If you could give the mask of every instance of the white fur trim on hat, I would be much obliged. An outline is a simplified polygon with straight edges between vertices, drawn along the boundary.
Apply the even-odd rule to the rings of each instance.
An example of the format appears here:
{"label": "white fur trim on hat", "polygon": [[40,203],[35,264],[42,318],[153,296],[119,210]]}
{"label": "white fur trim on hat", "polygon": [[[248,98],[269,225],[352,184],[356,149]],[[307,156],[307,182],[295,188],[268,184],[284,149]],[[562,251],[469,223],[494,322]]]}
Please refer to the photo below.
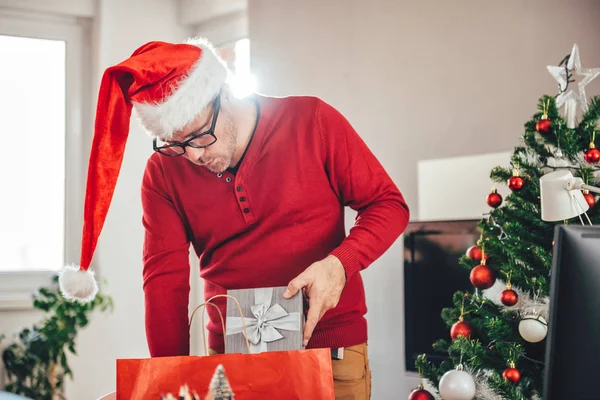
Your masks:
{"label": "white fur trim on hat", "polygon": [[98,292],[98,286],[92,271],[88,270],[83,270],[74,265],[69,265],[62,270],[59,276],[59,284],[61,292],[66,299],[70,300],[74,300],[85,303],[93,300]]}
{"label": "white fur trim on hat", "polygon": [[202,50],[200,58],[191,69],[189,73],[181,82],[178,87],[167,99],[160,103],[145,103],[133,102],[133,108],[137,116],[144,127],[152,137],[159,137],[163,139],[168,139],[172,137],[173,133],[182,129],[196,118],[217,95],[227,79],[228,71],[226,65],[206,39],[198,38],[186,40],[186,44],[198,45]]}

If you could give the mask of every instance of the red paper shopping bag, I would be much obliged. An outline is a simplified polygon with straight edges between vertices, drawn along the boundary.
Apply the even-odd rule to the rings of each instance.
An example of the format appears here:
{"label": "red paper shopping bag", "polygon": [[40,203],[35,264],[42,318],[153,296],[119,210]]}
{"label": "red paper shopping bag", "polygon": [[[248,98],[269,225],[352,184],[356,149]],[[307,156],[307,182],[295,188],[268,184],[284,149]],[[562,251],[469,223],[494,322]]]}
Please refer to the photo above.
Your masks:
{"label": "red paper shopping bag", "polygon": [[[142,400],[161,399],[161,394],[177,393],[182,385],[186,385],[204,398],[208,391],[210,383],[216,368],[219,364],[223,365],[236,400],[256,399],[315,400],[334,400],[333,379],[331,354],[329,349],[303,350],[267,352],[255,354],[226,354],[211,356],[184,356],[141,359],[125,359],[117,360],[117,400]],[[226,295],[218,295],[211,298],[204,304],[196,308],[190,319],[190,326],[196,310],[208,305],[213,306],[219,311],[224,333],[225,329],[223,318],[219,310],[211,301],[219,296],[234,299],[241,315],[241,309],[236,299]],[[246,331],[244,326],[244,335],[249,349]],[[205,354],[208,348],[204,339]]]}
{"label": "red paper shopping bag", "polygon": [[270,352],[255,354],[231,354],[199,357],[195,356],[170,357],[143,359],[125,359],[117,361],[117,400],[132,400],[161,399],[161,394],[177,393],[181,385],[186,384],[203,398],[207,395],[210,382],[216,368],[219,364],[223,365],[236,400],[255,399],[273,399],[334,400],[331,354],[328,349]]}

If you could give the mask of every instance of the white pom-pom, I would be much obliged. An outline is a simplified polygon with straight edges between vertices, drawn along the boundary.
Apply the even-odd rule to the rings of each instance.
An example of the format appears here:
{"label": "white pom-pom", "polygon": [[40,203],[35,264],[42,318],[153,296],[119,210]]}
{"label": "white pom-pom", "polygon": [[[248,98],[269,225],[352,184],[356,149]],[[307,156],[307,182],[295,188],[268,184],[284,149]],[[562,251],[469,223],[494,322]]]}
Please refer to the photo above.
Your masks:
{"label": "white pom-pom", "polygon": [[64,267],[59,276],[59,284],[62,295],[69,300],[74,300],[84,303],[93,300],[98,292],[98,286],[94,276],[93,272],[89,270],[85,271],[74,265]]}

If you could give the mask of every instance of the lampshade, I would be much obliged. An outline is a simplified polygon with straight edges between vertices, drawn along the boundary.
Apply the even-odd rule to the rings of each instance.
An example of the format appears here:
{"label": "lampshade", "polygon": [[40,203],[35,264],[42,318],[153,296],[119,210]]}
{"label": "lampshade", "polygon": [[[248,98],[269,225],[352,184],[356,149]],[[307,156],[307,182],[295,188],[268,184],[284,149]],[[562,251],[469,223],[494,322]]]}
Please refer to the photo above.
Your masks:
{"label": "lampshade", "polygon": [[540,180],[541,216],[542,220],[547,221],[563,221],[577,216],[582,214],[588,210],[589,206],[580,189],[568,190],[567,185],[571,180],[575,179],[569,170],[557,170],[543,176]]}

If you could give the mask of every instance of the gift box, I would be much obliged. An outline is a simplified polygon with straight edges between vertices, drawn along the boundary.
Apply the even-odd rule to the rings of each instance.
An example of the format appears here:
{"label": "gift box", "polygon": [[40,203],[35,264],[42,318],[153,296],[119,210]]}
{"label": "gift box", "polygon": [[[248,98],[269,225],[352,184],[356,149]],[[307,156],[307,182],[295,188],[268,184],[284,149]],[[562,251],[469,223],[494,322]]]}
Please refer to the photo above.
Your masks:
{"label": "gift box", "polygon": [[[305,317],[301,290],[289,299],[282,297],[286,287],[262,288],[230,290],[226,294],[231,297],[227,299],[226,316],[225,354],[240,353],[245,354],[278,351],[300,350],[304,348],[302,344]],[[249,349],[243,332],[243,324],[244,322],[248,340]],[[241,309],[241,316],[236,299]]]}

